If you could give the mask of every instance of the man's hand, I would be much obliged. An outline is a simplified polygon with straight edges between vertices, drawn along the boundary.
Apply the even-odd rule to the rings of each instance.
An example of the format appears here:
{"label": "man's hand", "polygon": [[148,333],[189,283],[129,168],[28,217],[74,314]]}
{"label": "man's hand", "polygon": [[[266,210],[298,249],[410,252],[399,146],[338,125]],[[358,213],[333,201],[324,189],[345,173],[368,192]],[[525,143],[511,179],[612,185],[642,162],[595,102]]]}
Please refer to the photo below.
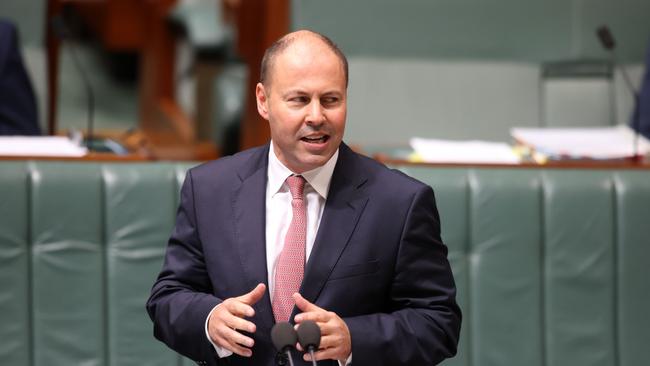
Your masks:
{"label": "man's hand", "polygon": [[212,311],[208,321],[208,332],[210,337],[215,344],[236,354],[246,357],[250,357],[253,353],[250,349],[254,343],[253,339],[238,332],[239,329],[250,333],[254,333],[256,329],[255,324],[243,318],[248,317],[252,317],[255,313],[252,305],[258,302],[264,294],[266,287],[264,284],[260,283],[250,292],[239,297],[229,298],[225,300]]}
{"label": "man's hand", "polygon": [[[345,363],[351,352],[351,338],[349,330],[346,324],[336,313],[325,310],[311,303],[296,292],[293,296],[295,303],[302,313],[296,315],[294,319],[297,325],[306,320],[312,320],[320,327],[321,333],[321,340],[319,349],[314,355],[316,361],[329,359],[336,360]],[[311,361],[311,356],[305,353],[304,357],[305,361]]]}

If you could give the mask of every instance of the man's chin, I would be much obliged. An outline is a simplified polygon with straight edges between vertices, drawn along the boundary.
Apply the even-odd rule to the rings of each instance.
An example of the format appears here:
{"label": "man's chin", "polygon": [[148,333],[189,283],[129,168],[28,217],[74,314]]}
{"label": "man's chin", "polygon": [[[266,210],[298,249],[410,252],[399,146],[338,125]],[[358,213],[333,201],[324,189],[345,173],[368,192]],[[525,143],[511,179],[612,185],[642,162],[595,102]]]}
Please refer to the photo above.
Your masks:
{"label": "man's chin", "polygon": [[334,153],[329,153],[325,155],[306,154],[307,156],[301,157],[296,165],[300,171],[296,173],[301,173],[315,169],[324,165],[327,163],[333,154]]}

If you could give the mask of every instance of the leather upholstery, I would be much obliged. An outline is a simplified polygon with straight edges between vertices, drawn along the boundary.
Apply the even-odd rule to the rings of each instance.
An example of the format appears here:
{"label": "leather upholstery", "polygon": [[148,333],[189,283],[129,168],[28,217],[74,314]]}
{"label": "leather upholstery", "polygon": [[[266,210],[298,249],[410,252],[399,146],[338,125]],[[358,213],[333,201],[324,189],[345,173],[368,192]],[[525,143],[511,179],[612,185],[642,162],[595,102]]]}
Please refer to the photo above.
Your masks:
{"label": "leather upholstery", "polygon": [[[458,355],[443,365],[487,366],[494,365],[562,365],[629,366],[650,364],[650,350],[646,344],[650,336],[650,286],[646,273],[650,250],[647,221],[650,216],[650,170],[583,170],[456,168],[400,166],[402,170],[434,187],[442,222],[442,231],[458,287],[458,301],[465,314]],[[188,165],[167,163],[0,162],[0,353],[0,365],[191,365],[153,339],[151,323],[143,306],[161,265],[164,249],[174,221],[178,192]]]}
{"label": "leather upholstery", "polygon": [[441,217],[443,239],[449,247],[464,318],[459,355],[443,365],[615,365],[626,366],[650,364],[650,350],[643,345],[650,335],[650,321],[645,314],[650,305],[650,284],[644,280],[650,250],[646,220],[650,215],[650,170],[608,170],[488,169],[401,167],[406,172],[434,186]]}
{"label": "leather upholstery", "polygon": [[0,320],[0,365],[181,365],[180,357],[153,339],[151,323],[144,308],[149,291],[161,266],[166,241],[173,225],[179,182],[188,165],[160,164],[107,164],[56,162],[35,163],[3,162],[0,166]]}

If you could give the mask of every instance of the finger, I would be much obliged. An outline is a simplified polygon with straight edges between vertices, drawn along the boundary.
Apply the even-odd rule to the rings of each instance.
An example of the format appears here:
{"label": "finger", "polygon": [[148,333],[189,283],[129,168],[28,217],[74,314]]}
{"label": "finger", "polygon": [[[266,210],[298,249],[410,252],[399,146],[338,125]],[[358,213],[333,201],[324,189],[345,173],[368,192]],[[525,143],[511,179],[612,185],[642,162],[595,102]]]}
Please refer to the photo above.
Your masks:
{"label": "finger", "polygon": [[226,344],[221,346],[224,348],[238,355],[245,357],[249,357],[252,355],[252,351],[250,349],[231,341],[226,341]]}
{"label": "finger", "polygon": [[256,303],[261,299],[264,294],[266,287],[263,283],[259,283],[255,288],[248,293],[243,295],[236,298],[237,299],[246,304],[251,305],[255,304]]}
{"label": "finger", "polygon": [[302,322],[310,320],[316,322],[319,327],[330,321],[330,317],[326,311],[322,311],[311,312],[307,312],[298,314],[294,317],[294,321],[298,324],[302,323]]}
{"label": "finger", "polygon": [[[327,348],[329,349],[320,350],[314,353],[314,359],[317,361],[326,360],[330,359],[331,360],[340,360],[338,359],[344,360],[348,358],[340,355],[340,350],[333,348]],[[311,354],[306,352],[302,358],[306,361],[311,361]]]}
{"label": "finger", "polygon": [[225,323],[229,328],[237,331],[241,330],[250,333],[254,333],[256,330],[256,326],[254,323],[239,317],[232,316]]}
{"label": "finger", "polygon": [[321,310],[324,310],[312,303],[307,300],[298,293],[294,293],[292,296],[296,304],[296,305],[301,311],[306,312]]}
{"label": "finger", "polygon": [[318,325],[321,331],[322,336],[333,334],[336,334],[342,331],[341,326],[336,323],[333,319],[330,319],[330,321],[324,322],[317,322]]}
{"label": "finger", "polygon": [[326,336],[322,336],[320,341],[319,348],[322,350],[333,348],[336,348],[341,342],[340,337],[332,335],[328,335]]}
{"label": "finger", "polygon": [[253,339],[233,329],[227,328],[224,332],[225,338],[230,342],[244,347],[249,348],[253,347],[254,343]]}
{"label": "finger", "polygon": [[232,298],[234,299],[229,299],[224,302],[226,308],[230,314],[235,316],[242,317],[250,317],[254,316],[255,312],[253,308],[249,305],[245,303],[240,301],[239,298]]}
{"label": "finger", "polygon": [[252,355],[252,351],[245,346],[248,344],[253,344],[253,340],[248,338],[237,332],[236,332],[229,328],[223,326],[218,333],[213,339],[216,344],[225,349],[242,356],[249,357]]}

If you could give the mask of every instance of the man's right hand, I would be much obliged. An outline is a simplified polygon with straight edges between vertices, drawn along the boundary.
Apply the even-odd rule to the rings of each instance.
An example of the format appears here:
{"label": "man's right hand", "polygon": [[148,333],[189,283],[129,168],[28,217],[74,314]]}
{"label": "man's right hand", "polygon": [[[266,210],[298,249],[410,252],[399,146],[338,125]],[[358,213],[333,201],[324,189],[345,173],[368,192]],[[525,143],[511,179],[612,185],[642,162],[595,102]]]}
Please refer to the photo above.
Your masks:
{"label": "man's right hand", "polygon": [[245,319],[252,317],[255,313],[252,305],[258,302],[264,294],[266,287],[263,283],[260,283],[250,292],[240,296],[226,299],[213,310],[208,320],[208,333],[211,339],[215,344],[236,354],[249,358],[252,354],[251,348],[254,343],[253,339],[242,334],[238,330],[254,333],[257,330],[255,324]]}

